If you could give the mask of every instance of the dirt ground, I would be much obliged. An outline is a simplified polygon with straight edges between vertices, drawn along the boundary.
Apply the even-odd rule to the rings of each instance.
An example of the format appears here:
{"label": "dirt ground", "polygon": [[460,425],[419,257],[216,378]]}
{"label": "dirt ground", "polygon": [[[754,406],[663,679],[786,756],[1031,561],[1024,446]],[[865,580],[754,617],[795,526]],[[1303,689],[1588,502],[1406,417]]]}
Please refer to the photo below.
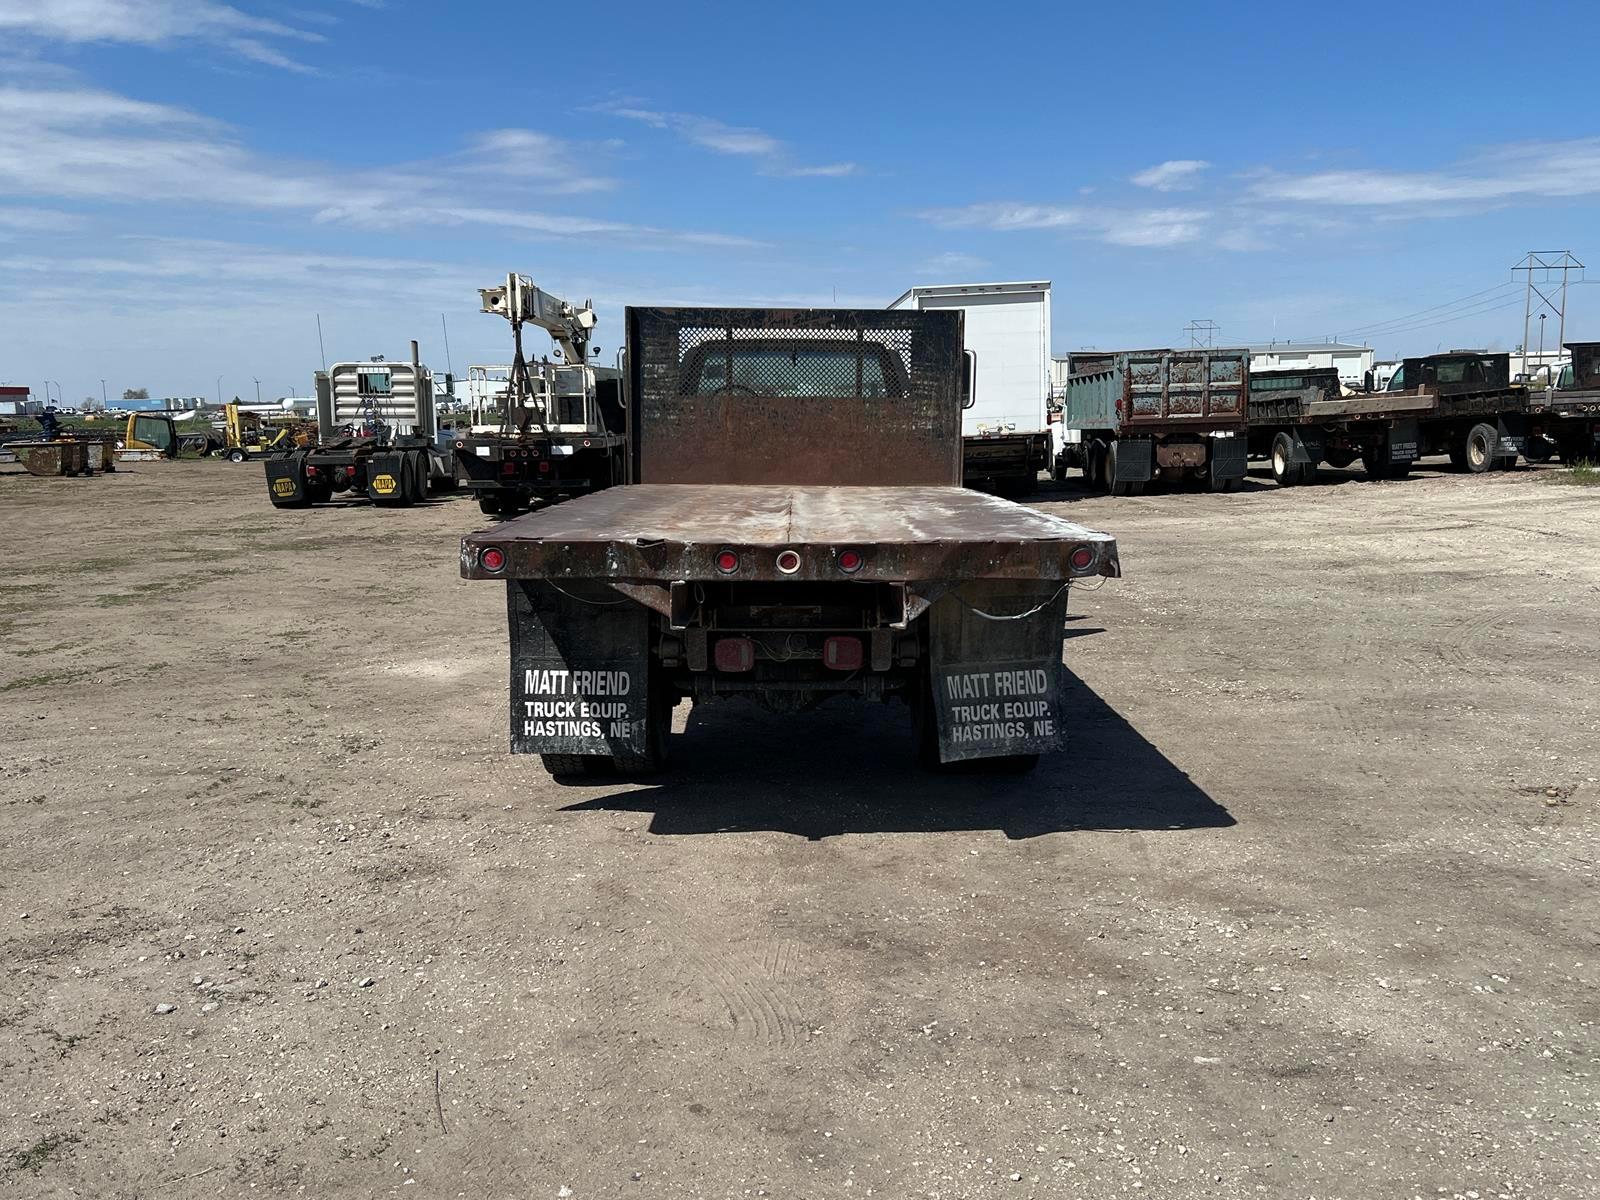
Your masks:
{"label": "dirt ground", "polygon": [[457,536],[484,523],[471,502],[272,511],[256,465],[160,463],[85,481],[0,474],[0,1196],[991,1197],[1592,1198],[1600,1194],[1600,820],[1600,489],[1551,486],[1544,470],[1370,484],[1331,471],[1321,486],[1117,499],[1042,492],[1041,506],[1119,536],[1126,578],[1072,595],[1073,746],[1024,780],[918,774],[903,708],[841,705],[783,721],[734,705],[677,712],[676,768],[657,783],[558,787],[535,760],[507,755],[503,591],[457,578]]}

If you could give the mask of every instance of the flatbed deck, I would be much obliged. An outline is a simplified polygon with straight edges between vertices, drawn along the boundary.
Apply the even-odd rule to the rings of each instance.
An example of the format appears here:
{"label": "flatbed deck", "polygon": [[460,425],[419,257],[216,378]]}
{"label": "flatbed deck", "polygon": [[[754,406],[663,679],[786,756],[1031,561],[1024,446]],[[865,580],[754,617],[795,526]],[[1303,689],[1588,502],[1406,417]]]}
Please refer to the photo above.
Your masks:
{"label": "flatbed deck", "polygon": [[[839,578],[834,556],[843,549],[857,550],[865,560],[851,578],[884,581],[939,579],[1063,579],[1081,574],[1119,575],[1115,539],[1054,516],[956,486],[869,486],[640,484],[595,493],[470,534],[463,541],[462,574],[469,578],[713,579],[768,580]],[[1073,570],[1068,559],[1078,546],[1089,546],[1095,555],[1093,570]],[[506,553],[504,568],[494,573],[481,566],[481,552],[492,546]],[[739,555],[740,567],[733,575],[719,570],[715,558],[725,549]],[[794,571],[780,571],[776,557],[782,550],[795,550],[802,560]]]}

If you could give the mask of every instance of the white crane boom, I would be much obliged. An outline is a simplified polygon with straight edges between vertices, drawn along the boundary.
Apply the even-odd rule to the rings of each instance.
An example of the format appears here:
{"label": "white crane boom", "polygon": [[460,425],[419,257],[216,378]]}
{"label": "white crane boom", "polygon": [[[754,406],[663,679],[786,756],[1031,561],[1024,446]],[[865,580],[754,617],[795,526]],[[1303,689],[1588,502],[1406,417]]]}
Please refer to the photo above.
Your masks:
{"label": "white crane boom", "polygon": [[532,324],[548,332],[568,363],[582,366],[587,360],[589,339],[598,319],[590,300],[580,307],[542,290],[526,276],[510,273],[503,286],[480,289],[481,311],[501,315],[512,322],[514,329],[524,323]]}

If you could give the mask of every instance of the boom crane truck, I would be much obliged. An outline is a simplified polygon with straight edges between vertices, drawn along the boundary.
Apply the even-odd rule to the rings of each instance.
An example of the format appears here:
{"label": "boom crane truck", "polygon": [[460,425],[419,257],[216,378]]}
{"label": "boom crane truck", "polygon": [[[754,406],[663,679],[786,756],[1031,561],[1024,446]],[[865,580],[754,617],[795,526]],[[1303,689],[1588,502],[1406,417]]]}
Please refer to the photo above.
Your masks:
{"label": "boom crane truck", "polygon": [[[598,319],[590,301],[578,306],[540,289],[527,276],[511,273],[504,285],[480,290],[481,311],[501,315],[511,323],[514,351],[498,426],[476,425],[453,440],[454,472],[459,485],[474,492],[485,515],[511,515],[532,507],[534,503],[596,491],[624,481],[627,469],[627,443],[622,412],[620,371],[591,364],[590,341]],[[523,325],[532,325],[549,333],[561,361],[529,363],[523,354]]]}

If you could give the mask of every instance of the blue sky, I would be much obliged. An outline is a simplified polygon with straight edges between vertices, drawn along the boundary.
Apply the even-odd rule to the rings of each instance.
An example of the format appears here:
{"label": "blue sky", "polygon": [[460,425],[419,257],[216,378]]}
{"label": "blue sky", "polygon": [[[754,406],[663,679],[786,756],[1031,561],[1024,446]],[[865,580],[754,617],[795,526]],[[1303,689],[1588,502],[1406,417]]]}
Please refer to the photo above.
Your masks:
{"label": "blue sky", "polygon": [[[516,268],[562,296],[597,301],[604,359],[613,355],[626,303],[884,304],[911,284],[1043,278],[1054,280],[1055,349],[1182,343],[1190,318],[1217,320],[1223,342],[1367,334],[1382,356],[1462,345],[1514,346],[1521,338],[1522,294],[1509,269],[1529,249],[1571,249],[1585,262],[1600,254],[1600,121],[1589,68],[1600,16],[1595,4],[1118,5],[889,3],[544,5],[397,0],[0,0],[0,382],[60,381],[67,403],[132,385],[169,395],[214,394],[305,393],[319,357],[314,314],[320,312],[329,360],[400,353],[417,336],[430,365],[445,367],[439,314],[447,314],[454,368],[506,358],[505,324],[477,312],[476,291]],[[1600,288],[1572,289],[1568,337],[1600,338]]]}

